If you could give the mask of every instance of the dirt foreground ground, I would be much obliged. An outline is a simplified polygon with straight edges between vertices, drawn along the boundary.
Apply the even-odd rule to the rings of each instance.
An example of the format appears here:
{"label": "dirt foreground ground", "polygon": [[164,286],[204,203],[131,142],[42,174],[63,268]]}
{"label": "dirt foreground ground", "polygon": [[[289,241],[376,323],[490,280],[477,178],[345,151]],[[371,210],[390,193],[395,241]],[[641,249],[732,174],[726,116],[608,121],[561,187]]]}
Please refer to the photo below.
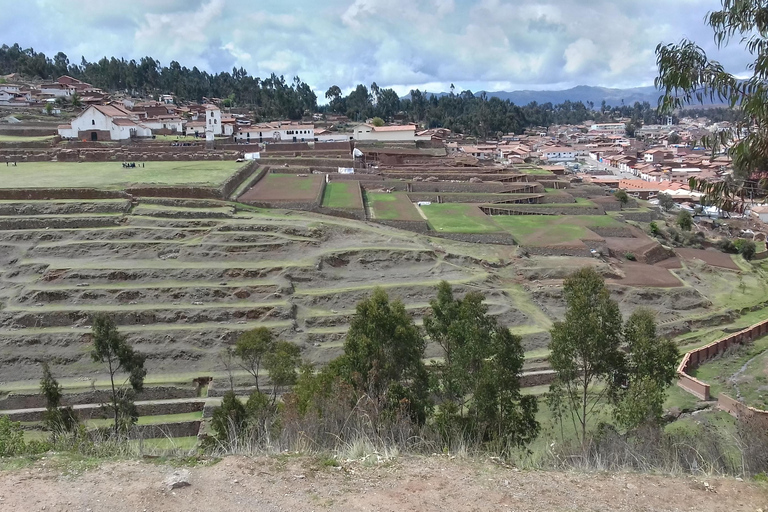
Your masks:
{"label": "dirt foreground ground", "polygon": [[[499,510],[670,511],[749,511],[768,510],[768,485],[729,479],[612,473],[574,473],[521,471],[487,462],[471,462],[435,456],[423,458],[402,457],[390,462],[368,465],[358,462],[342,463],[340,467],[328,467],[316,459],[292,457],[249,458],[229,457],[213,465],[181,468],[148,462],[133,461],[103,464],[73,473],[54,462],[43,460],[28,468],[0,472],[0,511],[207,511],[309,511],[313,510],[394,511],[495,511]],[[172,490],[163,482],[178,471],[188,471],[189,485]]]}

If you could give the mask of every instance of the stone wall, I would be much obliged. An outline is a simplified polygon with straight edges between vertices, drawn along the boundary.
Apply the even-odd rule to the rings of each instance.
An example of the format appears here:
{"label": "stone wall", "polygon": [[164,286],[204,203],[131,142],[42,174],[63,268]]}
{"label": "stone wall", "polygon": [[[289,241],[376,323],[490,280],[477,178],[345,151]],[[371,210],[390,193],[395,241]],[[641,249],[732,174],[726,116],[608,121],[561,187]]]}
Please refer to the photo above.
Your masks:
{"label": "stone wall", "polygon": [[130,195],[122,191],[114,191],[86,188],[33,188],[29,189],[0,189],[0,200],[44,200],[67,199],[130,199]]}
{"label": "stone wall", "polygon": [[150,425],[137,425],[132,428],[129,435],[133,439],[175,438],[197,436],[200,430],[202,421],[198,420],[196,421],[181,422]]}
{"label": "stone wall", "polygon": [[695,396],[702,400],[710,400],[710,386],[691,376],[688,372],[725,351],[733,345],[747,343],[768,333],[768,319],[748,328],[689,352],[685,354],[677,370],[678,376],[678,385]]}
{"label": "stone wall", "polygon": [[423,234],[435,235],[437,233],[430,230],[427,221],[412,221],[394,220],[370,219],[374,222],[388,226],[400,229],[412,231]]}
{"label": "stone wall", "polygon": [[[162,387],[146,387],[136,395],[136,400],[142,401],[147,400],[180,399],[185,398],[197,398],[197,390],[192,387],[183,387],[166,386]],[[18,394],[10,393],[0,400],[0,410],[8,410],[46,407],[45,399],[40,393],[28,394]],[[96,390],[79,393],[63,393],[62,398],[62,405],[67,406],[104,403],[109,400],[110,394],[109,390]]]}
{"label": "stone wall", "polygon": [[749,419],[757,422],[765,428],[768,428],[768,411],[757,409],[746,405],[724,394],[719,394],[717,400],[717,407],[737,418],[742,419]]}
{"label": "stone wall", "polygon": [[172,186],[162,187],[138,186],[126,188],[126,192],[134,196],[145,197],[161,197],[184,198],[209,199],[224,199],[220,189],[209,187],[176,187]]}
{"label": "stone wall", "polygon": [[353,159],[345,158],[296,158],[274,157],[262,156],[261,163],[275,167],[280,165],[316,167],[337,167],[351,168],[355,167],[355,163]]}
{"label": "stone wall", "polygon": [[510,234],[506,233],[470,234],[472,233],[447,233],[439,231],[429,231],[429,235],[461,242],[472,243],[492,244],[499,245],[516,245],[516,241]]}
{"label": "stone wall", "polygon": [[228,199],[233,192],[249,177],[255,172],[258,167],[258,162],[252,161],[243,166],[225,181],[220,188],[222,199]]}
{"label": "stone wall", "polygon": [[[194,400],[196,401],[161,403],[136,403],[139,416],[155,416],[160,415],[183,414],[193,412],[202,411],[205,402],[201,400]],[[102,418],[110,418],[110,411],[98,405],[91,405],[93,406],[79,407],[75,408],[75,412],[81,420]],[[44,410],[38,409],[30,409],[16,412],[8,415],[12,421],[42,421]]]}
{"label": "stone wall", "polygon": [[[270,166],[265,166],[260,168],[260,170],[249,177],[247,182],[241,192],[244,193],[252,188],[265,176],[270,172]],[[238,196],[230,199],[236,200],[240,197]]]}

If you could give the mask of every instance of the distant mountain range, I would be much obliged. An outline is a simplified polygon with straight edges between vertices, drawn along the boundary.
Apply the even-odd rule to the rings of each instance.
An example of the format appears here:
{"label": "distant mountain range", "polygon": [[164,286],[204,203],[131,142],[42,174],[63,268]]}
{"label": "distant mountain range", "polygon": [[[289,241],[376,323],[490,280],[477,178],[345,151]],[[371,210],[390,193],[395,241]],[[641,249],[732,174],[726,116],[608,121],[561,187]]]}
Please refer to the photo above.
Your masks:
{"label": "distant mountain range", "polygon": [[[609,106],[620,106],[623,99],[624,105],[631,105],[637,102],[648,102],[654,107],[657,103],[661,93],[652,86],[621,89],[587,86],[578,86],[564,90],[541,90],[501,91],[485,92],[490,97],[497,97],[503,100],[509,100],[518,105],[522,106],[533,102],[559,104],[567,101],[576,102],[580,101],[586,104],[591,101],[597,109],[604,99]],[[440,97],[449,93],[428,93]],[[474,96],[479,96],[484,91],[477,91]],[[403,99],[410,99],[410,94],[403,97]]]}

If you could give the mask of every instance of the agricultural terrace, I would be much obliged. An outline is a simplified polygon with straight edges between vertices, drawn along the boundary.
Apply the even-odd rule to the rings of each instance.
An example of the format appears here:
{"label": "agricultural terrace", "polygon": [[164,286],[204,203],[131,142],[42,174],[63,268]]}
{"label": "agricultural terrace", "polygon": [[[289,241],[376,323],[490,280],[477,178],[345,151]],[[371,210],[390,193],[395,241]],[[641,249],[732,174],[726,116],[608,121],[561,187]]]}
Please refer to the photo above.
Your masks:
{"label": "agricultural terrace", "polygon": [[366,198],[374,219],[389,220],[414,221],[423,221],[423,219],[413,204],[405,193],[366,193]]}
{"label": "agricultural terrace", "polygon": [[350,209],[361,209],[363,205],[359,182],[354,181],[348,182],[337,182],[327,183],[323,195],[322,206],[331,208]]}
{"label": "agricultural terrace", "polygon": [[419,207],[425,214],[432,230],[453,233],[491,233],[504,231],[501,227],[494,222],[493,218],[486,215],[475,205],[460,203],[447,203],[426,205]]}
{"label": "agricultural terrace", "polygon": [[494,216],[494,221],[511,234],[521,245],[538,246],[548,246],[569,243],[581,240],[598,240],[603,239],[590,230],[591,227],[621,227],[622,223],[607,215],[556,216],[552,215],[514,215],[510,216]]}
{"label": "agricultural terrace", "polygon": [[144,167],[124,168],[120,162],[20,162],[15,166],[7,166],[0,163],[0,188],[94,188],[120,190],[132,185],[185,186],[209,186],[218,187],[243,164],[229,161],[170,161],[156,162],[143,162]]}
{"label": "agricultural terrace", "polygon": [[285,203],[291,202],[298,203],[308,203],[314,201],[320,193],[324,181],[322,175],[301,175],[277,173],[269,173],[253,187],[240,197],[240,201],[246,202]]}

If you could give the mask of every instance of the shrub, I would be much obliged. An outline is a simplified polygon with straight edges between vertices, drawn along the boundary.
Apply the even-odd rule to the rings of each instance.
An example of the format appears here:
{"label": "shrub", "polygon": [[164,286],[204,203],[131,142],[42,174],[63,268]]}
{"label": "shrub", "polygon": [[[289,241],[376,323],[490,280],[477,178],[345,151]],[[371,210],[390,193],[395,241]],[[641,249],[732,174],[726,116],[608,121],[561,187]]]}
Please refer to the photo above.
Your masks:
{"label": "shrub", "polygon": [[716,242],[716,247],[721,251],[725,253],[734,254],[738,253],[739,251],[736,245],[731,240],[727,239],[721,239]]}
{"label": "shrub", "polygon": [[636,257],[633,252],[628,252],[626,253],[625,254],[625,258],[630,261],[636,261]]}
{"label": "shrub", "polygon": [[743,256],[745,260],[750,261],[754,257],[756,250],[756,246],[753,240],[738,239],[734,244],[739,254]]}
{"label": "shrub", "polygon": [[649,225],[650,231],[653,236],[658,236],[662,233],[658,225],[655,221],[651,221]]}
{"label": "shrub", "polygon": [[677,223],[680,228],[684,231],[690,231],[693,226],[693,220],[691,214],[687,211],[683,210],[678,214],[677,219]]}

